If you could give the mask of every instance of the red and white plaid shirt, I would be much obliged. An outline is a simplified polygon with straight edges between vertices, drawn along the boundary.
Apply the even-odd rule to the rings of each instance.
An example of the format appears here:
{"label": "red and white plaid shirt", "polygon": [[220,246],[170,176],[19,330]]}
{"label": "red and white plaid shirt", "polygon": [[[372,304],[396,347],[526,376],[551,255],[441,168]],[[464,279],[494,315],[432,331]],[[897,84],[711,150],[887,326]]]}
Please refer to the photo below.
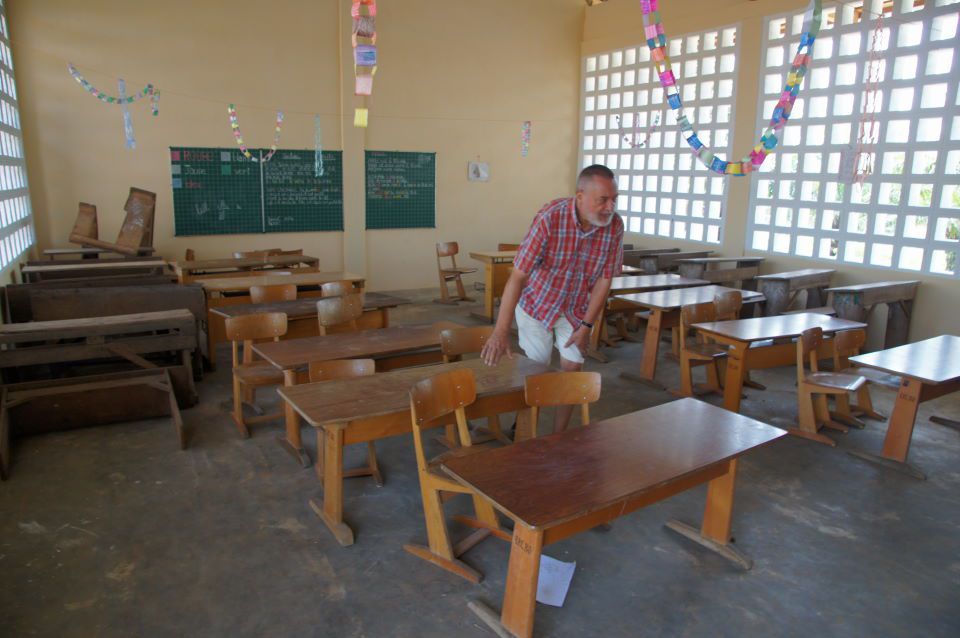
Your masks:
{"label": "red and white plaid shirt", "polygon": [[577,219],[573,197],[550,201],[540,210],[522,243],[513,265],[530,276],[522,292],[519,305],[526,313],[549,329],[562,314],[576,328],[587,311],[590,292],[599,278],[611,278],[620,274],[623,257],[622,241],[624,232],[623,221],[617,213],[607,227],[592,227],[587,231],[582,230]]}

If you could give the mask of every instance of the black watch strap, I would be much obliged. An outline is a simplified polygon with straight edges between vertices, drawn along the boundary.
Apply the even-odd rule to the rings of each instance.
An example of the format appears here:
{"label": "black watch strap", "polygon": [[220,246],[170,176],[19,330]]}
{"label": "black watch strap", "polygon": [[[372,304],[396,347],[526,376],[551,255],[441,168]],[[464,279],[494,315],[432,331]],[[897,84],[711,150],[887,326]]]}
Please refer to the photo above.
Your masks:
{"label": "black watch strap", "polygon": [[593,323],[586,322],[585,320],[581,319],[580,324],[587,327],[591,329],[595,326]]}

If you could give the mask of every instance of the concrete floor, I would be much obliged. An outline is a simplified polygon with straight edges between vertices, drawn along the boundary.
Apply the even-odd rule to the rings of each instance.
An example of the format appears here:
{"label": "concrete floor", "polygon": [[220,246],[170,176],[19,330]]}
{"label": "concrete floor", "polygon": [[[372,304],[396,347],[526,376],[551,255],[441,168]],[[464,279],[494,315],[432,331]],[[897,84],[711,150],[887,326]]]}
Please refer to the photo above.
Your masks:
{"label": "concrete floor", "polygon": [[[224,350],[220,369],[200,383],[201,404],[183,413],[192,437],[190,449],[178,452],[169,422],[162,419],[27,438],[16,443],[11,479],[0,486],[0,636],[493,636],[466,608],[474,598],[500,608],[507,564],[508,544],[488,539],[464,557],[487,577],[477,587],[404,553],[403,543],[426,541],[411,441],[401,436],[376,443],[387,483],[378,489],[369,478],[346,481],[346,518],[356,532],[356,545],[342,549],[308,508],[306,499],[321,492],[313,471],[299,469],[273,440],[281,425],[259,426],[250,440],[240,440],[228,416],[229,374]],[[886,424],[870,422],[865,430],[839,436],[835,450],[791,437],[747,457],[740,467],[734,527],[737,547],[756,561],[748,573],[662,528],[671,516],[699,523],[706,490],[696,489],[616,521],[609,532],[586,532],[549,547],[546,554],[578,565],[564,608],[537,605],[537,636],[960,636],[960,433],[927,421],[931,412],[960,419],[960,398],[954,395],[921,406],[910,459],[930,476],[923,482],[854,459],[845,450],[879,450]],[[609,351],[611,363],[587,365],[603,374],[603,396],[592,412],[601,419],[670,401],[673,395],[619,379],[618,373],[638,366],[641,345],[628,344]],[[765,421],[796,414],[792,369],[754,374],[769,390],[748,392],[743,413]],[[472,304],[451,308],[428,303],[435,291],[401,292],[419,302],[394,312],[395,324],[451,318],[467,323]],[[663,358],[657,376],[673,385],[678,378],[677,364]],[[872,392],[880,409],[889,413],[893,393],[878,388]],[[362,449],[348,450],[347,467],[362,460]],[[312,454],[313,433],[304,431]],[[454,501],[449,512],[467,505]]]}

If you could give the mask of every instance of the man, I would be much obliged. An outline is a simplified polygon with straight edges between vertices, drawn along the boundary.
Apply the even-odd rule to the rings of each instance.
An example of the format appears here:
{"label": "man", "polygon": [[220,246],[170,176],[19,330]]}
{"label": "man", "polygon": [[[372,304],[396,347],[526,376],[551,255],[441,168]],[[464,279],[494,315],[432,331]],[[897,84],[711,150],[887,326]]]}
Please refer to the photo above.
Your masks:
{"label": "man", "polygon": [[[540,210],[521,245],[515,258],[513,271],[504,289],[497,323],[481,354],[486,365],[496,365],[503,355],[512,356],[508,336],[514,315],[518,325],[520,346],[528,358],[548,365],[554,344],[559,352],[561,369],[565,371],[579,371],[582,366],[591,331],[606,302],[612,278],[620,273],[622,261],[623,221],[614,211],[618,193],[614,174],[604,165],[592,165],[580,171],[575,197],[553,200]],[[573,406],[563,406],[556,410],[554,432],[566,429]]]}

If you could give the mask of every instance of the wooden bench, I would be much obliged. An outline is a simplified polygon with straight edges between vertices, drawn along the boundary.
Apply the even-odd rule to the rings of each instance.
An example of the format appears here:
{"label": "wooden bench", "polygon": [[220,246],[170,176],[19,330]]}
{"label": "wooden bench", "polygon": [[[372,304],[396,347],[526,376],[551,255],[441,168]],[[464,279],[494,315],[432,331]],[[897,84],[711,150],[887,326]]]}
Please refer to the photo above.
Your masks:
{"label": "wooden bench", "polygon": [[268,254],[257,257],[216,259],[208,260],[178,261],[171,262],[171,266],[177,276],[179,283],[186,283],[205,278],[248,277],[252,271],[290,269],[298,273],[314,272],[318,270],[319,259],[311,256],[284,254]]}
{"label": "wooden bench", "polygon": [[681,259],[700,258],[709,256],[713,251],[680,252],[678,251],[653,254],[641,256],[637,265],[647,274],[655,274],[659,272],[665,272],[677,270]]}
{"label": "wooden bench", "polygon": [[34,262],[21,268],[21,276],[24,283],[38,282],[53,279],[58,279],[92,277],[101,277],[115,275],[163,275],[166,271],[166,264],[162,259],[155,257],[137,257],[128,259],[90,260],[70,260],[76,263],[70,263],[66,260],[60,261],[50,261]]}
{"label": "wooden bench", "polygon": [[756,290],[756,283],[754,279],[759,273],[759,264],[765,260],[761,257],[701,257],[679,259],[679,275],[693,279],[702,279],[714,284],[723,285],[730,287],[742,287],[743,289]]}
{"label": "wooden bench", "polygon": [[825,290],[829,285],[835,269],[802,269],[802,270],[763,275],[755,277],[759,283],[759,288],[766,298],[765,312],[766,316],[774,316],[779,315],[789,309],[801,291],[807,290],[805,308],[814,308],[826,306]]}
{"label": "wooden bench", "polygon": [[913,301],[920,283],[917,279],[907,281],[890,281],[830,288],[825,292],[833,294],[833,305],[839,317],[856,321],[869,322],[869,316],[874,307],[879,304],[887,304],[887,321],[883,334],[884,348],[890,348],[906,344],[908,340]]}
{"label": "wooden bench", "polygon": [[[78,256],[83,259],[96,259],[102,256],[108,255],[112,256],[118,254],[112,251],[101,248],[85,247],[67,247],[65,248],[49,248],[42,251],[43,257],[48,260],[55,260],[59,257],[74,257]],[[137,256],[149,256],[154,254],[155,250],[152,246],[146,246],[137,248]]]}

